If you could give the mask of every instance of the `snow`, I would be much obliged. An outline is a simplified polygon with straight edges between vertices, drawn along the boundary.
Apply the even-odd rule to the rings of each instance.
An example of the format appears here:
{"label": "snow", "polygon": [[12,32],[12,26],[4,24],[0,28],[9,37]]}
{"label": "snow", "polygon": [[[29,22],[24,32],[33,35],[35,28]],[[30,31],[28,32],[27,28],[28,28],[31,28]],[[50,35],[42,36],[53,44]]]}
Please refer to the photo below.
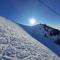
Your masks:
{"label": "snow", "polygon": [[[28,32],[32,37],[36,39],[41,43],[43,44],[51,50],[56,54],[59,56],[60,56],[60,45],[56,44],[56,40],[57,42],[59,38],[60,40],[60,34],[58,34],[54,35],[54,33],[51,37],[49,33],[51,33],[51,31],[55,30],[55,29],[48,26],[47,25],[44,29],[45,24],[40,24],[33,26],[25,26],[20,24],[24,30]],[[58,29],[58,31],[59,31],[59,30]]]}
{"label": "snow", "polygon": [[60,60],[60,57],[58,56],[48,48],[41,43],[39,42],[31,36],[25,31],[24,30],[21,26],[19,26],[16,24],[3,17],[0,17],[0,60]]}

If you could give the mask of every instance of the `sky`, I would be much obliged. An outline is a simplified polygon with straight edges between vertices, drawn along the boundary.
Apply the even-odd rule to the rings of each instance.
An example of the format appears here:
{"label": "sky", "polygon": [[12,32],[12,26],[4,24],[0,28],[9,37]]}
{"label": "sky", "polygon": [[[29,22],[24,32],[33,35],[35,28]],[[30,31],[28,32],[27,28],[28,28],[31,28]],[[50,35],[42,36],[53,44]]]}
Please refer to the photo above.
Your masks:
{"label": "sky", "polygon": [[[7,18],[18,23],[17,23],[24,24],[24,25],[31,25],[29,24],[29,19],[32,18],[36,19],[36,20],[38,23],[46,24],[50,26],[60,29],[60,0],[41,0],[41,1],[40,0],[0,0],[0,16],[2,16]],[[41,2],[41,1],[43,1]],[[42,2],[44,2],[42,3]]]}

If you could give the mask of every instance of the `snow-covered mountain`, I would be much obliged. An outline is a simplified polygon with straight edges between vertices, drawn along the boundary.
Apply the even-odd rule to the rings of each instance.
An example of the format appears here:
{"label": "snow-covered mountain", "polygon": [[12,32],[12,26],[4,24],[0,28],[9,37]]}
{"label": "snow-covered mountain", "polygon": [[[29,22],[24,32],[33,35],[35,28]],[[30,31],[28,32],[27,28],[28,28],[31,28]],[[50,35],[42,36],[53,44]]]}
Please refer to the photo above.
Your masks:
{"label": "snow-covered mountain", "polygon": [[56,54],[44,45],[41,43],[37,41],[37,40],[32,37],[25,31],[24,30],[21,26],[19,26],[16,24],[3,17],[0,17],[0,60],[60,60],[60,57],[56,55]]}
{"label": "snow-covered mountain", "polygon": [[34,38],[38,40],[40,42],[46,46],[54,52],[59,56],[60,56],[60,31],[51,27],[50,27],[45,24],[40,24],[33,26],[25,26],[20,24],[24,29],[26,31]]}

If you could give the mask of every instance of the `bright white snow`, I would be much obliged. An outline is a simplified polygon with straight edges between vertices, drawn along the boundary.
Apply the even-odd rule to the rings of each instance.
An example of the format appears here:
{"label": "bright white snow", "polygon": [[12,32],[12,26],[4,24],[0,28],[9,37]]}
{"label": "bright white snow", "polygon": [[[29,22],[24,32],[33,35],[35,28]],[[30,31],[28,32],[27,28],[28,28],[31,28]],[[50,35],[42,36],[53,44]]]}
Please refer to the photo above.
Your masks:
{"label": "bright white snow", "polygon": [[33,38],[27,33],[23,30],[23,28],[8,20],[6,18],[0,17],[0,60],[60,60],[60,56],[59,58],[55,53],[50,50],[45,46],[39,42],[35,39]]}

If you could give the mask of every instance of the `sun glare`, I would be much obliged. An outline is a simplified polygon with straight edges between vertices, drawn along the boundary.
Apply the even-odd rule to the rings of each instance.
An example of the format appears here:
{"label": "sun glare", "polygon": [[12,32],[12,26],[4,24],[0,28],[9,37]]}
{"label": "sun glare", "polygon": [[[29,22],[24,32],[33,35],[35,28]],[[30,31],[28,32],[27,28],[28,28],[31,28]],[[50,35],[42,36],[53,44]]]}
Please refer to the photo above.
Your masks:
{"label": "sun glare", "polygon": [[29,20],[30,25],[35,25],[36,23],[36,19],[32,18]]}

